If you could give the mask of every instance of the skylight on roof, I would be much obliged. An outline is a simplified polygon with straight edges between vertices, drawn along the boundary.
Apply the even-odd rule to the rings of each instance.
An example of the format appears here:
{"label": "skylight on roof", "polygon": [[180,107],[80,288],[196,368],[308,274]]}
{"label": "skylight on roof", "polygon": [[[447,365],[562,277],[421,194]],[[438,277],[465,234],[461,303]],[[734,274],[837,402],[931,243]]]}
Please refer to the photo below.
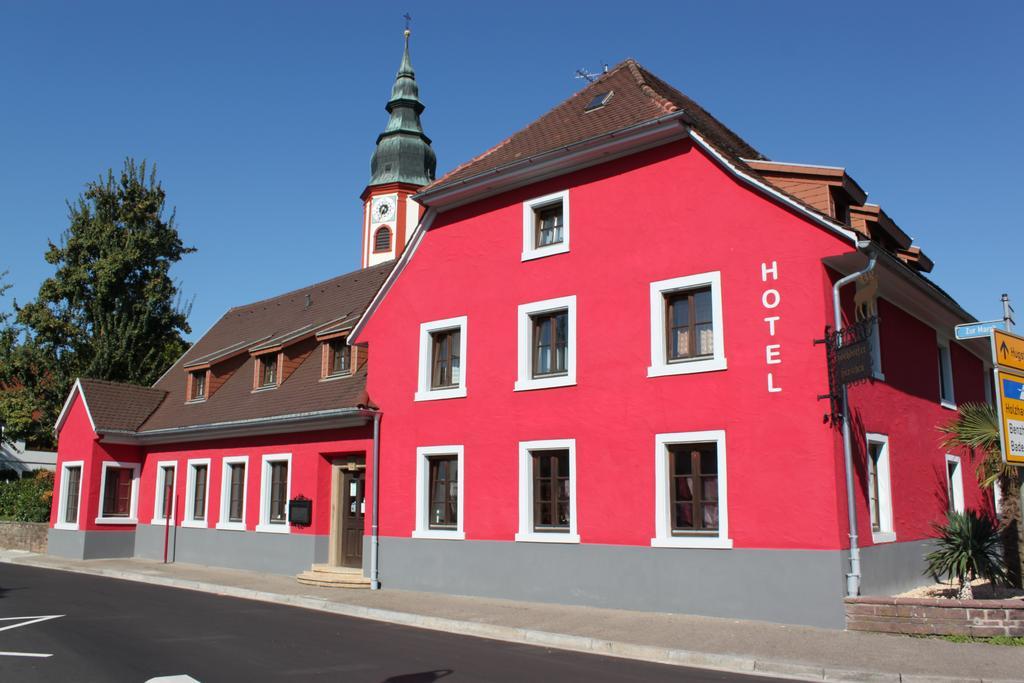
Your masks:
{"label": "skylight on roof", "polygon": [[595,95],[594,97],[585,108],[584,112],[589,112],[605,106],[612,96],[615,91],[608,91]]}

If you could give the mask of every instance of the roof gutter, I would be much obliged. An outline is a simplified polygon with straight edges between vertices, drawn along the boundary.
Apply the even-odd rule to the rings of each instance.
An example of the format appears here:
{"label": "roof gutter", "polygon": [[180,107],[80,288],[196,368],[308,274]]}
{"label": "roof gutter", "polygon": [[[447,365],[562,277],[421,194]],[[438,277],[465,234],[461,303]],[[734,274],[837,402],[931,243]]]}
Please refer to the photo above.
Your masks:
{"label": "roof gutter", "polygon": [[362,407],[356,407],[232,421],[141,431],[97,429],[103,443],[112,443],[142,445],[180,442],[208,438],[215,439],[270,434],[283,431],[300,432],[363,425],[372,420],[375,411]]}

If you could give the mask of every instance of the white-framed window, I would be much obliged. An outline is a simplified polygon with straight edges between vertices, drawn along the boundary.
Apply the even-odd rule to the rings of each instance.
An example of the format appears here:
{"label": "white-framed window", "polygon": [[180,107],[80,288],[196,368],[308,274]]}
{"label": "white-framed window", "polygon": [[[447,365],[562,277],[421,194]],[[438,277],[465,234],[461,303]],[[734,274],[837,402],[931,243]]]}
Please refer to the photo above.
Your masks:
{"label": "white-framed window", "polygon": [[517,331],[518,335],[517,352],[518,377],[514,387],[516,391],[532,390],[576,385],[576,296],[563,297],[519,305]]}
{"label": "white-framed window", "polygon": [[137,524],[138,490],[140,465],[136,463],[106,461],[102,463],[99,514],[95,521],[96,524]]}
{"label": "white-framed window", "polygon": [[565,190],[523,202],[523,248],[521,261],[525,261],[568,252],[569,248],[570,223],[569,218],[569,192]]}
{"label": "white-framed window", "polygon": [[866,438],[867,460],[866,464],[868,501],[873,544],[896,541],[893,520],[889,440],[887,435],[872,433],[867,433]]}
{"label": "white-framed window", "polygon": [[420,327],[420,335],[417,390],[414,399],[419,401],[459,398],[467,396],[466,371],[466,362],[468,319],[465,315],[448,319],[422,323]]}
{"label": "white-framed window", "polygon": [[962,466],[960,457],[952,454],[946,454],[945,459],[947,487],[948,512],[965,512]]}
{"label": "white-framed window", "polygon": [[519,442],[519,529],[515,536],[515,541],[528,542],[580,543],[577,527],[576,464],[576,439],[557,439]]}
{"label": "white-framed window", "polygon": [[728,534],[727,478],[726,465],[726,442],[724,430],[655,434],[655,536],[650,543],[655,547],[696,548],[731,548],[733,544]]}
{"label": "white-framed window", "polygon": [[721,275],[719,270],[658,281],[650,283],[650,323],[651,363],[648,369],[648,377],[652,377],[724,370],[727,366],[724,350],[724,336],[722,306]]}
{"label": "white-framed window", "polygon": [[460,445],[420,447],[416,449],[416,517],[413,538],[464,540],[464,447]]}
{"label": "white-framed window", "polygon": [[288,533],[291,528],[287,518],[291,487],[291,454],[266,454],[262,456],[259,521],[255,531],[271,533]]}
{"label": "white-framed window", "polygon": [[950,347],[948,340],[940,339],[938,342],[938,357],[939,363],[938,368],[940,392],[940,402],[942,406],[951,409],[956,409],[956,405],[954,391],[954,383]]}
{"label": "white-framed window", "polygon": [[223,530],[237,530],[244,531],[246,527],[246,502],[249,456],[242,455],[225,457],[222,462],[220,513],[216,528]]}
{"label": "white-framed window", "polygon": [[81,508],[81,495],[82,477],[84,469],[84,461],[65,461],[61,466],[58,511],[58,516],[54,525],[54,529],[78,530]]}
{"label": "white-framed window", "polygon": [[211,461],[208,457],[204,459],[190,459],[187,463],[186,494],[182,526],[197,528],[207,528],[210,514],[208,508]]}
{"label": "white-framed window", "polygon": [[176,511],[176,483],[177,461],[158,461],[157,468],[154,495],[154,510],[151,525],[165,525],[170,518],[172,526],[177,518]]}

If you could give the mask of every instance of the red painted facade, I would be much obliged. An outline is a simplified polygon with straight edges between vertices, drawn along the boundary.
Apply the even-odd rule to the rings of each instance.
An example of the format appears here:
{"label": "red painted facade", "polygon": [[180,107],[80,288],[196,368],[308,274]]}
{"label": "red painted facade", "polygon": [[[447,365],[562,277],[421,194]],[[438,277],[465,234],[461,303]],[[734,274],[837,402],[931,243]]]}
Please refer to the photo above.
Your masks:
{"label": "red painted facade", "polygon": [[[407,538],[415,527],[416,447],[452,444],[464,445],[464,527],[466,539],[512,541],[518,526],[517,443],[537,439],[576,439],[578,532],[582,543],[648,546],[655,533],[655,434],[725,429],[727,443],[729,534],[736,548],[837,549],[848,546],[842,445],[837,431],[822,421],[828,405],[816,397],[828,391],[824,349],[814,344],[832,318],[831,273],[821,260],[854,251],[852,244],[737,181],[691,142],[676,142],[440,213],[358,338],[374,347],[368,390],[384,413],[381,442],[381,535]],[[935,331],[912,314],[880,302],[883,369],[887,380],[852,389],[862,546],[871,544],[865,489],[863,430],[889,435],[895,531],[899,542],[927,537],[945,509],[935,494],[946,473],[937,427],[956,415],[939,404]],[[726,371],[650,378],[650,282],[720,270]],[[518,305],[572,294],[577,297],[577,381],[575,386],[516,392]],[[466,398],[415,402],[420,323],[467,315]],[[571,244],[569,252],[523,262],[523,201],[569,189]],[[952,343],[956,398],[983,400],[982,361]],[[967,507],[987,505],[965,457],[964,484]],[[779,343],[779,364],[768,364],[765,346]],[[778,280],[761,276],[776,263]],[[772,337],[765,316],[778,316]]]}

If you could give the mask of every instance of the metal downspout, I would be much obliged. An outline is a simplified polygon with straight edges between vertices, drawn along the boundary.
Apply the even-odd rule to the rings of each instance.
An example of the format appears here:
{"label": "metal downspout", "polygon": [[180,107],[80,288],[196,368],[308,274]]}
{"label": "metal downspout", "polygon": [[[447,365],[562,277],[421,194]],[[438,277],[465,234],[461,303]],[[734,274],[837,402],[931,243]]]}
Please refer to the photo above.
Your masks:
{"label": "metal downspout", "polygon": [[373,478],[371,516],[371,547],[370,570],[371,590],[380,590],[380,583],[378,573],[378,553],[379,537],[378,533],[379,497],[379,455],[380,451],[379,442],[381,413],[377,410],[374,414],[373,429],[373,466],[372,474]]}
{"label": "metal downspout", "polygon": [[[860,591],[861,571],[856,506],[855,500],[848,395],[845,383],[841,388],[841,413],[848,514],[850,547],[850,571],[847,575],[847,597],[857,597]],[[872,270],[876,264],[877,256],[870,243],[858,242],[857,246],[859,250],[868,249],[867,254],[869,258],[868,264],[864,269],[841,278],[833,286],[834,326],[838,346],[842,345],[841,333],[843,329],[842,314],[840,303],[840,288]]]}

